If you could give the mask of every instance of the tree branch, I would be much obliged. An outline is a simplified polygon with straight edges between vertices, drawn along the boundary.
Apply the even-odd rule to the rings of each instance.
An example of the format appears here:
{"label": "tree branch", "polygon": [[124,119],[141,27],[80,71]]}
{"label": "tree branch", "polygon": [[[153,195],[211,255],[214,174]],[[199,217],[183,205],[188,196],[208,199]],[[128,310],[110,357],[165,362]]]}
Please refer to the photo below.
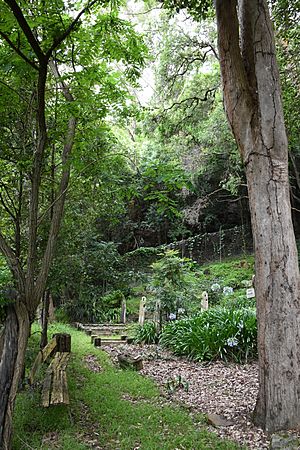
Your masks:
{"label": "tree branch", "polygon": [[60,199],[63,196],[61,195],[65,195],[68,189],[68,187],[66,190],[62,192],[58,195],[56,197],[51,203],[48,207],[38,219],[38,224],[39,226],[49,211],[52,210],[55,205]]}
{"label": "tree branch", "polygon": [[16,216],[14,214],[10,209],[6,203],[1,192],[0,193],[0,201],[3,207],[8,214],[14,221],[16,220]]}
{"label": "tree branch", "polygon": [[3,33],[0,29],[0,35],[9,45],[22,59],[30,65],[36,70],[38,70],[38,66],[32,61],[16,46],[14,44],[5,33]]}
{"label": "tree branch", "polygon": [[[45,288],[48,274],[53,257],[56,240],[60,227],[61,222],[63,215],[66,194],[68,187],[70,175],[70,155],[73,147],[76,129],[76,117],[71,116],[68,123],[68,130],[62,156],[62,161],[63,167],[59,191],[55,200],[53,210],[53,214],[46,248],[42,262],[40,271],[37,278],[36,287],[37,298],[41,297]],[[67,101],[70,102],[75,101],[67,85],[62,81],[57,67],[54,61],[48,61],[53,74],[57,81],[60,85],[63,93]]]}
{"label": "tree branch", "polygon": [[[15,89],[10,86],[4,82],[5,81],[0,80],[0,84],[1,84],[7,88],[8,89],[15,93],[19,98],[30,106],[31,106],[30,102]],[[13,147],[11,148],[15,148],[17,147]],[[0,33],[1,35],[1,30]]]}
{"label": "tree branch", "polygon": [[45,56],[40,46],[29,25],[25,18],[21,9],[15,0],[4,0],[5,2],[10,8],[17,21],[25,36],[32,49],[38,58],[39,62],[45,62]]}
{"label": "tree branch", "polygon": [[198,96],[189,97],[177,102],[175,102],[170,106],[166,108],[162,111],[162,115],[163,114],[172,109],[175,107],[180,106],[185,103],[190,102],[190,106],[194,103],[199,104],[200,101],[203,102],[208,100],[209,95],[213,94],[214,96],[215,94],[215,93],[218,88],[218,86],[216,86],[206,91],[204,97],[196,97]]}
{"label": "tree branch", "polygon": [[10,203],[11,203],[12,207],[16,213],[16,208],[13,200],[11,196],[8,188],[5,184],[6,183],[4,183],[0,181],[0,185],[4,190],[8,199],[9,199]]}
{"label": "tree branch", "polygon": [[78,14],[71,24],[70,25],[61,35],[56,38],[50,48],[46,51],[46,56],[48,60],[51,56],[53,52],[66,38],[73,31],[82,15],[90,8],[100,0],[94,0],[90,2],[88,2],[88,3]]}
{"label": "tree branch", "polygon": [[37,249],[37,226],[38,218],[39,194],[41,178],[41,174],[43,163],[43,158],[47,141],[47,131],[45,115],[45,88],[47,77],[48,64],[41,64],[39,69],[38,86],[37,115],[38,130],[37,141],[37,145],[34,157],[32,173],[30,198],[29,213],[28,246],[26,287],[27,291],[27,298],[34,298],[33,294],[35,274]]}
{"label": "tree branch", "polygon": [[59,192],[57,196],[53,210],[53,214],[47,245],[36,284],[37,298],[40,298],[44,290],[49,270],[52,260],[57,236],[59,231],[64,209],[65,199],[70,177],[70,165],[69,158],[74,142],[76,127],[76,121],[75,117],[69,118],[68,131],[62,157],[63,163],[63,169]]}
{"label": "tree branch", "polygon": [[67,85],[62,79],[57,66],[56,62],[53,60],[49,60],[49,66],[59,86],[62,91],[65,98],[68,102],[73,102],[74,100],[74,98],[71,93],[68,86]]}

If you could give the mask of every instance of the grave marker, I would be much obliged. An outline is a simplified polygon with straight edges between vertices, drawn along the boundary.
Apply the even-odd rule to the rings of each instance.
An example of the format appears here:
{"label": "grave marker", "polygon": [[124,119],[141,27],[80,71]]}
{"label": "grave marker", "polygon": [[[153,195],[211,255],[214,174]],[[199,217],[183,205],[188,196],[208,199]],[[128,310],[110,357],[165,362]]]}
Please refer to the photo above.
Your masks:
{"label": "grave marker", "polygon": [[208,309],[208,295],[207,291],[203,291],[202,295],[201,304],[201,310],[204,311]]}
{"label": "grave marker", "polygon": [[147,297],[143,296],[140,302],[139,315],[139,325],[142,326],[144,325],[145,315],[146,298]]}

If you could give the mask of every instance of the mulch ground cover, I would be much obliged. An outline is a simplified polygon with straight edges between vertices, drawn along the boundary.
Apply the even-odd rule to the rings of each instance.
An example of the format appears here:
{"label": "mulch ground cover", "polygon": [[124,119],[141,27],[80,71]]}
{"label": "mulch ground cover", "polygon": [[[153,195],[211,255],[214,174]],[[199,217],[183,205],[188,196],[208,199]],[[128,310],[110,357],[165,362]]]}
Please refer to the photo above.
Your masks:
{"label": "mulch ground cover", "polygon": [[117,347],[109,346],[103,347],[110,355],[117,365],[117,356],[121,353],[126,353],[133,356],[139,355],[143,357],[143,368],[140,373],[145,376],[151,377],[160,386],[162,394],[168,400],[177,402],[188,408],[191,414],[203,413],[208,415],[208,422],[214,422],[220,419],[227,426],[218,426],[208,425],[211,430],[215,432],[221,437],[231,439],[242,445],[246,445],[251,449],[262,449],[269,448],[270,442],[267,435],[260,429],[254,426],[251,420],[251,414],[254,408],[258,390],[258,368],[256,362],[242,365],[231,363],[226,364],[219,361],[208,363],[199,363],[175,356],[157,346],[147,346],[129,345],[125,344]]}

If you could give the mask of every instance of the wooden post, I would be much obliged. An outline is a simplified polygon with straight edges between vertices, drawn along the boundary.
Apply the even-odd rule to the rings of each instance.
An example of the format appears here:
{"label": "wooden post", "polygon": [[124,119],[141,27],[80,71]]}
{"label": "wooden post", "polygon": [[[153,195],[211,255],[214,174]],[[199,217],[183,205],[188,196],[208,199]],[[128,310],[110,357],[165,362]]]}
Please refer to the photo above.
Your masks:
{"label": "wooden post", "polygon": [[56,349],[57,352],[71,352],[71,336],[70,334],[62,333],[58,333],[53,335],[56,339],[57,344]]}
{"label": "wooden post", "polygon": [[92,334],[91,337],[91,343],[93,344],[95,339],[96,337],[97,339],[98,335]]}
{"label": "wooden post", "polygon": [[94,346],[97,347],[101,347],[101,338],[97,337],[94,339]]}

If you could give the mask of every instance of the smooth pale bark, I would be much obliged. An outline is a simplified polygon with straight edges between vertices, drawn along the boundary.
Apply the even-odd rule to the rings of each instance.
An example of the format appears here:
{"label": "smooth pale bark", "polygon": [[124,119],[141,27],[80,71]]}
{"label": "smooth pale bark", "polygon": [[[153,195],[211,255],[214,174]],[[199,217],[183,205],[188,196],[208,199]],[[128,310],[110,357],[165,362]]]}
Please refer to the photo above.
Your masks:
{"label": "smooth pale bark", "polygon": [[240,150],[246,170],[255,252],[255,278],[258,324],[259,378],[260,387],[255,412],[255,422],[270,432],[278,430],[291,429],[300,426],[300,320],[299,279],[298,258],[291,216],[288,173],[288,150],[280,94],[279,76],[276,61],[273,32],[267,5],[264,0],[216,0],[216,7],[218,26],[218,42],[226,113]]}

